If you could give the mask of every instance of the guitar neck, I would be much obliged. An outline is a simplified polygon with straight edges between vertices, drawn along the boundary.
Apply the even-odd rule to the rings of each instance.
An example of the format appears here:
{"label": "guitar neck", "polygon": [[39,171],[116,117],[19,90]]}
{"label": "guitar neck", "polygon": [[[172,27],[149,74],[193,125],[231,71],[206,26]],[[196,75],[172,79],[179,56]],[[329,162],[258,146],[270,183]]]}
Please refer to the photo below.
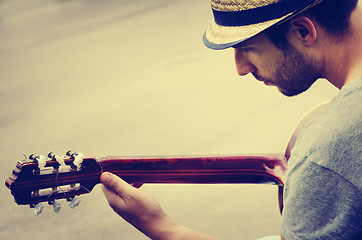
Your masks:
{"label": "guitar neck", "polygon": [[267,155],[241,156],[222,156],[200,157],[141,157],[137,158],[119,157],[103,157],[98,160],[103,172],[112,172],[128,182],[157,183],[270,183],[282,186],[286,167],[286,161],[283,154],[265,154]]}
{"label": "guitar neck", "polygon": [[287,161],[284,154],[265,154],[267,155],[217,156],[213,156],[197,157],[193,156],[185,157],[104,157],[97,160],[90,156],[84,156],[81,165],[76,164],[77,157],[65,158],[63,164],[58,163],[55,159],[51,158],[44,162],[44,166],[40,167],[39,161],[23,161],[19,162],[9,178],[6,181],[6,185],[10,190],[18,204],[35,204],[39,202],[50,201],[62,198],[71,198],[77,195],[85,194],[92,190],[94,186],[100,183],[100,177],[103,172],[111,172],[117,175],[129,183],[133,183],[137,182],[144,183],[206,183],[210,184],[219,183],[262,183],[277,185],[282,188],[284,184],[283,180],[287,167]]}

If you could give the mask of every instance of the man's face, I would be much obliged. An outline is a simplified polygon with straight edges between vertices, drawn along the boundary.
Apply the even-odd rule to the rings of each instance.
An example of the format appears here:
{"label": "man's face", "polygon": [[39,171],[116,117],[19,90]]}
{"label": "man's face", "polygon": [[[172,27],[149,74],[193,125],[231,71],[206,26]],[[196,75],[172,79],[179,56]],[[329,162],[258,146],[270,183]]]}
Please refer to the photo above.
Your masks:
{"label": "man's face", "polygon": [[307,90],[319,77],[316,64],[314,60],[291,45],[282,50],[275,47],[264,34],[262,34],[235,46],[235,59],[237,70],[239,75],[244,75],[251,72],[255,78],[263,82],[267,85],[276,86],[283,95],[290,96],[295,96]]}

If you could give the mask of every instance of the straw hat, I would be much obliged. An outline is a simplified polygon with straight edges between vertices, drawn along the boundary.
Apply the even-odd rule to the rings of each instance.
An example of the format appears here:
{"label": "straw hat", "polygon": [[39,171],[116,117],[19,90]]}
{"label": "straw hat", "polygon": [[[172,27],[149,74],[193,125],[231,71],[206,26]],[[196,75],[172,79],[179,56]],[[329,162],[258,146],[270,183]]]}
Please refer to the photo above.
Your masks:
{"label": "straw hat", "polygon": [[285,21],[321,2],[323,0],[211,0],[211,3],[214,19],[205,32],[203,38],[204,44],[208,47],[215,50],[225,49],[248,39],[254,36],[270,27]]}

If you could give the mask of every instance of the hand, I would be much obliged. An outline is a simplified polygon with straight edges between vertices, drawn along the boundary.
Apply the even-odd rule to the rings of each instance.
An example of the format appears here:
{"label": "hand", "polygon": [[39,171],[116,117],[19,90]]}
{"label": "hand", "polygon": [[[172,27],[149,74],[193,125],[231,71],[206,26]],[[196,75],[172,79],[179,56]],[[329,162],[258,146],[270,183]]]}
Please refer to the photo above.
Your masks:
{"label": "hand", "polygon": [[166,222],[171,222],[171,221],[154,198],[145,192],[134,187],[140,187],[142,184],[137,183],[130,185],[115,175],[107,172],[106,172],[101,175],[102,189],[107,199],[109,204],[115,212],[146,235],[151,236],[156,234],[156,229]]}
{"label": "hand", "polygon": [[106,172],[101,175],[102,189],[107,199],[109,204],[115,212],[139,230],[154,240],[172,239],[189,240],[214,240],[216,239],[181,225],[171,220],[162,209],[155,199],[145,192],[137,188],[141,186],[139,183],[131,185],[127,183],[115,175],[107,172]]}

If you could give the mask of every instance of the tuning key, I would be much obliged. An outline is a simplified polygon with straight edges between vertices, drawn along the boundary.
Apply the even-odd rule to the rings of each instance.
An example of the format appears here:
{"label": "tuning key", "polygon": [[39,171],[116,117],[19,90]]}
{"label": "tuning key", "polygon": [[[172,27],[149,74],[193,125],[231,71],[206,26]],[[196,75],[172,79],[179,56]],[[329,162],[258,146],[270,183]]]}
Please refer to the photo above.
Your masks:
{"label": "tuning key", "polygon": [[46,164],[47,158],[45,156],[41,155],[39,155],[36,159],[38,163],[38,166],[40,170],[44,169]]}
{"label": "tuning key", "polygon": [[66,153],[66,156],[71,157],[73,156],[71,155],[75,154],[70,150],[69,149]]}
{"label": "tuning key", "polygon": [[34,206],[33,215],[35,216],[39,216],[40,213],[42,213],[44,206],[42,203],[38,203],[37,205],[29,206],[32,207]]}
{"label": "tuning key", "polygon": [[73,166],[72,166],[74,169],[79,168],[81,167],[81,163],[83,162],[84,155],[83,153],[79,153],[75,152],[72,153],[70,149],[69,151],[66,152],[66,156],[67,156],[74,159],[73,164]]}
{"label": "tuning key", "polygon": [[35,163],[35,158],[36,158],[35,154],[30,154],[32,155],[29,155],[28,159],[31,160],[33,160]]}
{"label": "tuning key", "polygon": [[46,164],[47,159],[48,158],[42,155],[36,156],[33,154],[32,153],[29,157],[29,161],[30,160],[33,162],[38,162],[38,167],[39,169],[37,170],[41,170],[44,169]]}
{"label": "tuning key", "polygon": [[78,154],[74,155],[74,159],[73,164],[79,168],[80,167],[82,162],[83,162],[84,154],[82,153],[76,153]]}
{"label": "tuning key", "polygon": [[74,208],[78,206],[82,200],[80,197],[76,197],[74,198],[73,198],[69,204],[70,208],[74,209]]}
{"label": "tuning key", "polygon": [[47,156],[48,158],[53,159],[54,159],[55,154],[52,153],[54,152],[49,152]]}
{"label": "tuning key", "polygon": [[53,154],[51,151],[48,155],[48,157],[52,159],[52,160],[56,160],[61,167],[65,166],[65,164],[64,160],[61,156],[57,154]]}
{"label": "tuning key", "polygon": [[61,208],[60,201],[58,200],[51,200],[53,201],[49,201],[48,204],[53,206],[53,209],[55,213],[59,214]]}

